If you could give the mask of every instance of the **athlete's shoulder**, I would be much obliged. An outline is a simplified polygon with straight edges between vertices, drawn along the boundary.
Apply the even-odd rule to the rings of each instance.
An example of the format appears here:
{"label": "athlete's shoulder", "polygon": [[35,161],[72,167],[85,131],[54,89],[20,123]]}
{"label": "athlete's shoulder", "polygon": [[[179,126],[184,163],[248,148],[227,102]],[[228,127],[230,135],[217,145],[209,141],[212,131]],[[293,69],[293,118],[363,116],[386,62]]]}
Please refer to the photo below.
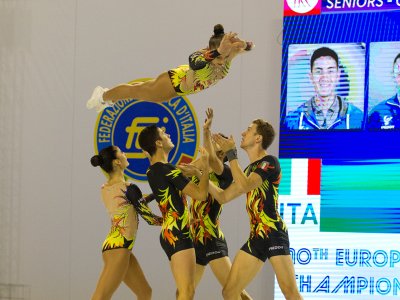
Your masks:
{"label": "athlete's shoulder", "polygon": [[260,170],[261,171],[268,172],[275,171],[280,172],[280,166],[279,159],[275,156],[267,154],[264,157],[257,161],[253,163],[253,167],[254,171]]}
{"label": "athlete's shoulder", "polygon": [[262,163],[266,162],[268,165],[273,166],[279,166],[279,160],[276,156],[268,154],[265,156],[260,160],[258,165],[260,165]]}
{"label": "athlete's shoulder", "polygon": [[149,173],[156,176],[170,172],[172,170],[176,169],[176,167],[169,163],[157,162],[153,164],[148,168],[147,174],[149,174]]}
{"label": "athlete's shoulder", "polygon": [[370,112],[369,115],[376,114],[386,114],[387,111],[390,111],[391,107],[390,103],[395,103],[397,95],[395,95],[390,98],[380,102],[373,107]]}
{"label": "athlete's shoulder", "polygon": [[337,97],[342,104],[343,109],[344,109],[343,113],[346,114],[356,115],[357,114],[363,114],[363,112],[359,107],[355,105],[345,97],[337,96]]}
{"label": "athlete's shoulder", "polygon": [[139,200],[143,196],[141,191],[139,187],[136,184],[130,183],[129,184],[127,187],[126,195],[132,204],[133,202],[134,201]]}
{"label": "athlete's shoulder", "polygon": [[300,117],[305,115],[309,110],[309,108],[311,104],[312,99],[310,99],[305,102],[293,110],[288,112],[285,118],[285,120],[284,124],[287,129],[299,129],[299,123]]}

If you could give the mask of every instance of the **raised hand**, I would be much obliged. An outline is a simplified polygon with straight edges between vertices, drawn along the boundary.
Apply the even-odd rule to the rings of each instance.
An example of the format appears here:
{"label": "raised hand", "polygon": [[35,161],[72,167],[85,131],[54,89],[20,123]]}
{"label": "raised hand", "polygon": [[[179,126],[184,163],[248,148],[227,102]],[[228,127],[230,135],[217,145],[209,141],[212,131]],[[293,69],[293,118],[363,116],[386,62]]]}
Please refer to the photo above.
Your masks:
{"label": "raised hand", "polygon": [[218,52],[223,56],[227,56],[229,55],[231,50],[232,50],[232,39],[234,39],[237,35],[237,33],[229,32],[224,35],[218,48]]}
{"label": "raised hand", "polygon": [[234,51],[243,51],[248,50],[246,51],[252,50],[255,46],[256,45],[252,42],[250,42],[243,40],[236,36],[235,36],[231,38],[231,40],[232,46],[231,46]]}
{"label": "raised hand", "polygon": [[209,163],[209,155],[207,151],[204,147],[199,147],[200,156],[199,161],[200,165],[199,166],[200,170],[204,173],[205,171],[208,175]]}
{"label": "raised hand", "polygon": [[211,108],[207,108],[206,113],[206,118],[203,126],[203,130],[205,131],[207,130],[211,130],[211,127],[213,119],[213,109]]}
{"label": "raised hand", "polygon": [[221,150],[225,152],[225,153],[230,150],[235,148],[236,147],[235,142],[232,135],[228,138],[225,138],[219,134],[213,134],[213,136],[212,136],[215,142],[220,146]]}
{"label": "raised hand", "polygon": [[193,164],[189,164],[183,163],[177,166],[182,172],[186,177],[190,177],[195,176],[199,177],[201,176],[201,172],[199,168]]}

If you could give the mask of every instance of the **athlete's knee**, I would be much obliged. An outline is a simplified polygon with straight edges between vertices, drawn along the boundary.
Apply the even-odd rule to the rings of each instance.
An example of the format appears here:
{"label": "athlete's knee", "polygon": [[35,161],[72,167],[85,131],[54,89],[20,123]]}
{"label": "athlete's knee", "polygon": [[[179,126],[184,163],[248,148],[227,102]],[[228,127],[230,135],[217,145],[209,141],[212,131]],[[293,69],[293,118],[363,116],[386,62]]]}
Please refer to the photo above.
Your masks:
{"label": "athlete's knee", "polygon": [[91,299],[92,300],[100,300],[111,299],[113,293],[103,290],[96,290]]}
{"label": "athlete's knee", "polygon": [[300,292],[297,292],[290,295],[286,295],[285,293],[283,293],[286,300],[303,300],[302,296],[298,293]]}
{"label": "athlete's knee", "polygon": [[131,95],[135,95],[135,98],[139,100],[145,100],[155,102],[162,102],[166,100],[162,97],[162,92],[161,92],[159,84],[153,80],[149,80],[135,85],[128,86],[129,92],[127,92]]}
{"label": "athlete's knee", "polygon": [[240,299],[240,291],[238,291],[234,288],[226,286],[225,285],[222,291],[222,295],[224,299]]}
{"label": "athlete's knee", "polygon": [[298,290],[296,285],[285,284],[284,282],[284,284],[280,284],[280,287],[282,292],[285,297],[286,300],[301,300],[302,298]]}
{"label": "athlete's knee", "polygon": [[152,288],[148,285],[143,287],[142,287],[141,291],[136,294],[138,298],[138,300],[150,300],[152,297]]}
{"label": "athlete's knee", "polygon": [[189,285],[185,287],[178,288],[176,292],[177,299],[192,299],[194,298],[195,290],[194,285]]}

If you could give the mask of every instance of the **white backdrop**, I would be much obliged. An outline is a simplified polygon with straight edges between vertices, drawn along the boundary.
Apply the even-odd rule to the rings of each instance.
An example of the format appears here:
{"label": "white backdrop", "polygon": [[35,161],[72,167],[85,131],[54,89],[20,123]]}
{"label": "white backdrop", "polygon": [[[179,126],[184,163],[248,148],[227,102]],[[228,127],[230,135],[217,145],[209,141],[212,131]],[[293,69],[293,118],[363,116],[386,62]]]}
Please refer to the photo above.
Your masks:
{"label": "white backdrop", "polygon": [[[0,171],[0,293],[7,292],[4,284],[22,284],[23,288],[15,287],[16,293],[24,293],[26,299],[39,300],[90,299],[102,267],[100,246],[109,228],[109,221],[99,195],[99,188],[105,179],[100,170],[91,167],[89,160],[93,153],[93,135],[96,113],[85,109],[85,103],[95,85],[110,86],[141,77],[153,77],[167,69],[187,62],[188,55],[199,48],[206,46],[214,25],[221,22],[226,29],[239,32],[240,36],[256,43],[255,50],[234,60],[229,76],[214,87],[189,98],[196,110],[199,121],[203,121],[205,108],[212,106],[215,112],[214,128],[228,134],[232,133],[237,141],[252,119],[260,117],[269,120],[278,130],[279,120],[281,48],[279,40],[282,26],[283,2],[278,0],[218,0],[189,1],[177,0],[166,1],[44,0],[0,0]],[[153,289],[154,299],[174,299],[175,289],[167,258],[161,249],[158,239],[159,230],[141,222],[134,250]],[[225,206],[221,222],[229,245],[231,259],[246,239],[249,229],[243,197]],[[255,299],[273,299],[273,271],[267,262],[264,268],[247,289]],[[196,299],[221,299],[221,288],[208,269],[196,293]],[[122,285],[113,299],[131,299],[131,293]],[[278,154],[278,139],[270,149],[270,154]],[[245,153],[239,153],[243,168],[248,162]],[[140,184],[143,190],[148,190],[147,184]]]}

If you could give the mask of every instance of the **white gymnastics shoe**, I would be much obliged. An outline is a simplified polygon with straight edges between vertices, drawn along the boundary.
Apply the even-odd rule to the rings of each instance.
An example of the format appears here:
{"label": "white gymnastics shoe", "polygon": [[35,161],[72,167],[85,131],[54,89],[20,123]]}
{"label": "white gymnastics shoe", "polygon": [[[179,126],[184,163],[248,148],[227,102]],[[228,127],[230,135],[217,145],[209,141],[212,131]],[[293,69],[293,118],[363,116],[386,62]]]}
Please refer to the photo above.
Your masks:
{"label": "white gymnastics shoe", "polygon": [[106,102],[103,99],[103,93],[109,90],[106,88],[102,88],[101,86],[97,86],[93,91],[93,92],[90,99],[87,101],[86,106],[88,109],[92,109],[94,108],[98,113],[105,109],[107,107],[109,107],[113,105]]}

